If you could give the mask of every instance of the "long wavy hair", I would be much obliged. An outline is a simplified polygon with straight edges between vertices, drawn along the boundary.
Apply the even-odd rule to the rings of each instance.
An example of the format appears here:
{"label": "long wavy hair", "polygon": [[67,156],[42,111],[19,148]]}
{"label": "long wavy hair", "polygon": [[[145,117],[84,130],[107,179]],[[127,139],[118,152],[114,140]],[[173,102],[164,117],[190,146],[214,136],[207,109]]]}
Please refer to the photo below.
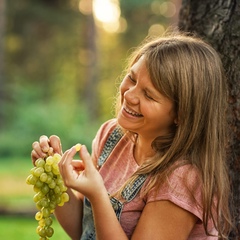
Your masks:
{"label": "long wavy hair", "polygon": [[[176,112],[178,117],[178,122],[177,126],[173,126],[171,131],[168,135],[157,137],[152,143],[152,148],[156,151],[156,155],[144,162],[133,176],[128,180],[126,184],[130,183],[138,176],[144,174],[152,175],[145,190],[145,194],[151,189],[158,187],[163,183],[176,167],[185,164],[192,164],[199,170],[201,180],[203,184],[202,192],[203,204],[203,223],[206,233],[209,234],[207,228],[208,222],[211,218],[219,234],[220,239],[226,239],[231,227],[231,217],[229,206],[230,187],[226,162],[226,131],[227,87],[226,80],[221,60],[217,52],[208,44],[199,38],[178,33],[144,42],[141,46],[134,51],[130,57],[128,67],[126,71],[144,55],[150,78],[156,89],[170,99],[175,105]],[[120,99],[116,103],[116,113],[119,111]],[[133,138],[137,134],[131,133]],[[186,161],[178,161],[183,158]]]}

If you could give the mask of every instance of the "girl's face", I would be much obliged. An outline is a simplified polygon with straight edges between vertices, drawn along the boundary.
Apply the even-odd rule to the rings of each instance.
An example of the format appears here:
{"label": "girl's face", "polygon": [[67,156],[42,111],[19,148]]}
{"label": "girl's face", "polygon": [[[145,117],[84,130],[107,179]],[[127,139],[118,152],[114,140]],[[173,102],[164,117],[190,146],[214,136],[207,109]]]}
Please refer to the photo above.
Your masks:
{"label": "girl's face", "polygon": [[151,141],[153,141],[156,137],[160,136],[165,135],[169,132],[172,125],[174,124],[176,116],[173,103],[167,98],[160,93],[153,85],[150,79],[145,63],[144,57],[141,57],[132,67],[129,73],[123,80],[120,86],[121,100],[121,108],[117,116],[118,122],[124,129],[134,132],[143,137]]}

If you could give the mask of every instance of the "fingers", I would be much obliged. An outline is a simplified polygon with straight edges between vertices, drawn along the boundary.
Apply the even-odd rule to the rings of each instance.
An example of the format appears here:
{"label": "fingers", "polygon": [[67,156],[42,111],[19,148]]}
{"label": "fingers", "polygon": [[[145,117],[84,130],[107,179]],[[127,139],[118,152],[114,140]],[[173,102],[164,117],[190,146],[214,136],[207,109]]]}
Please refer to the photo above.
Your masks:
{"label": "fingers", "polygon": [[93,168],[95,170],[94,164],[92,162],[91,157],[88,151],[87,150],[86,146],[83,145],[80,150],[80,156],[82,160],[81,161],[77,160],[73,160],[74,156],[77,152],[76,146],[74,146],[68,150],[64,153],[60,162],[59,163],[59,169],[64,179],[66,186],[72,186],[72,185],[75,179],[79,174],[79,171],[85,170],[85,174],[89,173]]}
{"label": "fingers", "polygon": [[62,155],[62,150],[61,141],[59,137],[55,135],[53,135],[49,137],[50,146],[53,148],[54,152],[58,153]]}
{"label": "fingers", "polygon": [[32,150],[31,154],[32,160],[34,163],[36,159],[40,158],[44,158],[48,155],[44,152],[43,151],[39,143],[40,142],[35,141],[32,145],[33,150]]}
{"label": "fingers", "polygon": [[74,169],[75,170],[79,172],[84,170],[85,168],[83,162],[80,160],[72,160],[72,165]]}
{"label": "fingers", "polygon": [[94,169],[96,168],[93,163],[92,160],[92,159],[85,145],[82,145],[81,149],[80,150],[80,156],[82,160],[85,167],[85,169],[92,170],[90,169]]}
{"label": "fingers", "polygon": [[62,154],[62,150],[60,138],[58,136],[54,135],[53,135],[48,138],[47,136],[43,135],[39,138],[39,141],[35,141],[32,145],[33,151],[32,149],[31,156],[33,163],[39,158],[44,158],[48,156],[48,155],[52,155],[53,153],[57,153]]}
{"label": "fingers", "polygon": [[43,135],[42,135],[39,140],[39,144],[40,146],[42,151],[46,153],[48,153],[50,148],[49,143],[50,142],[47,136]]}
{"label": "fingers", "polygon": [[58,165],[59,166],[59,170],[63,178],[64,182],[67,187],[74,187],[74,180],[77,176],[76,170],[72,164],[73,158],[77,151],[76,150],[75,146],[69,149],[70,150],[65,151]]}

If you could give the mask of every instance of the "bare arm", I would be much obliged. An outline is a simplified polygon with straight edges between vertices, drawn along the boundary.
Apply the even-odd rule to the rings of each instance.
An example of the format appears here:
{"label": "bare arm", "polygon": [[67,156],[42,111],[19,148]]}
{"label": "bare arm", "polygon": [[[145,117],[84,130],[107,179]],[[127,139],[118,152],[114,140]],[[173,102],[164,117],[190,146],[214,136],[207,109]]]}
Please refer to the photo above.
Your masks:
{"label": "bare arm", "polygon": [[[193,228],[197,220],[196,216],[172,203],[168,201],[158,201],[156,202],[148,203],[145,207],[135,230],[133,235],[131,239],[134,240],[150,240],[186,240]],[[119,240],[123,240],[128,239],[118,221],[113,210],[108,197],[106,194],[104,194],[96,200],[96,204],[92,199],[92,205],[97,236],[97,240],[112,240],[110,239]]]}
{"label": "bare arm", "polygon": [[147,204],[144,209],[141,216],[133,235],[131,240],[139,240],[137,239],[146,240],[173,240],[177,239],[180,240],[184,240],[188,239],[188,237],[194,226],[197,220],[197,217],[191,213],[181,208],[169,201],[158,201],[152,202]]}
{"label": "bare arm", "polygon": [[83,205],[83,198],[81,194],[74,191],[70,189],[68,189],[69,198],[69,202],[65,203],[64,206],[56,208],[54,214],[56,217],[58,221],[65,231],[71,238],[73,240],[79,240],[81,236],[82,232],[82,225]]}
{"label": "bare arm", "polygon": [[110,202],[107,192],[102,192],[102,195],[96,198],[97,199],[92,198],[91,201],[96,232],[97,240],[127,240],[128,238],[122,228],[118,220]]}

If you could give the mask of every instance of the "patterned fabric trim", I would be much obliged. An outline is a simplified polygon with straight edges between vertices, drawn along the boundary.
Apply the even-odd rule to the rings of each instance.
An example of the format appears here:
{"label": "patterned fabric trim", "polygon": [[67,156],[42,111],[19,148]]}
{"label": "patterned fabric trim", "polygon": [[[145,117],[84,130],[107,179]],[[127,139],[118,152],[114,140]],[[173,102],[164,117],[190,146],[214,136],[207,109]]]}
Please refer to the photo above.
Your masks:
{"label": "patterned fabric trim", "polygon": [[110,135],[105,144],[100,156],[98,160],[98,166],[101,167],[108,157],[113,149],[119,141],[123,135],[123,133],[120,127],[116,127]]}
{"label": "patterned fabric trim", "polygon": [[143,175],[139,175],[132,184],[128,184],[123,190],[121,194],[121,195],[127,202],[131,202],[129,201],[133,200],[140,190],[147,178],[147,174]]}

